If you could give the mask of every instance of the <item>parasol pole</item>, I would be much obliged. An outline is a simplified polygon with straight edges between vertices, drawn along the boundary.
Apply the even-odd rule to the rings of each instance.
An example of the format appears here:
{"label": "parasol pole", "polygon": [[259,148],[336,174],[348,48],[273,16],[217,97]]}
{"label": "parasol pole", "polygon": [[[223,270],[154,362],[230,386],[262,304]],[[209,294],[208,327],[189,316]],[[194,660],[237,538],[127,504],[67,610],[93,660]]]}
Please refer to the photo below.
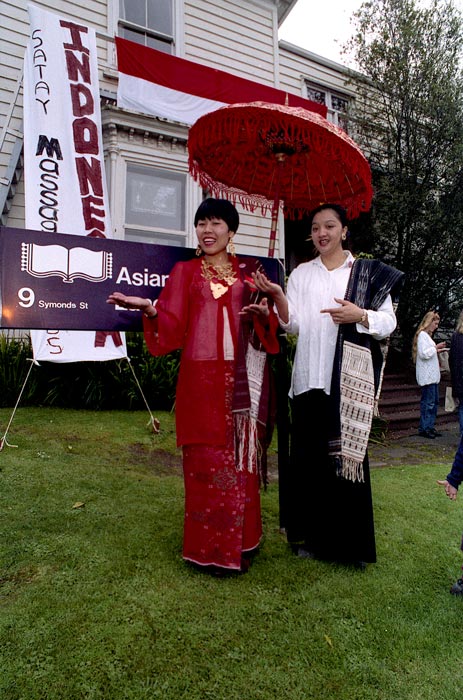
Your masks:
{"label": "parasol pole", "polygon": [[275,154],[277,163],[276,178],[276,183],[274,199],[272,207],[272,216],[269,242],[268,257],[273,259],[275,248],[277,227],[278,223],[279,206],[280,200],[280,188],[282,171],[286,156],[286,154],[280,152]]}

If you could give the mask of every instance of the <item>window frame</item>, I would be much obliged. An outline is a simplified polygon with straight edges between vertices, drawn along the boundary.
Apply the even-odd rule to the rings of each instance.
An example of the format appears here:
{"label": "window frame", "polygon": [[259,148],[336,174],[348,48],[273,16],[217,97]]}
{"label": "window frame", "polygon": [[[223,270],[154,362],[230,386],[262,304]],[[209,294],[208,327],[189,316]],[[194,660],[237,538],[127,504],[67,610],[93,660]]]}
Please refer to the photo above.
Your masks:
{"label": "window frame", "polygon": [[[305,88],[307,98],[320,104],[324,104],[327,108],[327,120],[341,128],[347,133],[349,133],[349,114],[352,101],[352,96],[337,90],[322,85],[305,78]],[[346,112],[339,111],[333,107],[333,98],[346,101]],[[322,93],[324,96],[324,102],[320,102],[310,95],[310,90]]]}
{"label": "window frame", "polygon": [[[125,199],[123,215],[124,240],[147,243],[155,243],[161,245],[177,245],[181,247],[187,246],[188,235],[187,224],[187,190],[188,184],[186,172],[164,168],[160,165],[141,163],[127,158],[125,162]],[[181,228],[158,225],[147,225],[141,221],[129,221],[129,209],[128,205],[130,194],[130,174],[137,175],[137,171],[142,178],[143,173],[160,179],[164,176],[166,182],[170,181],[179,184],[178,199],[181,209],[180,220]],[[149,215],[148,209],[145,214]],[[153,219],[156,214],[152,213]]]}
{"label": "window frame", "polygon": [[[138,24],[125,19],[121,15],[121,4],[124,0],[114,0],[116,5],[117,15],[117,33],[121,38],[125,38],[132,41],[137,41],[131,36],[127,36],[125,30],[132,32],[144,38],[144,42],[140,41],[136,42],[149,47],[164,51],[173,55],[177,44],[176,37],[179,33],[177,25],[178,9],[178,0],[165,0],[171,4],[172,22],[171,28],[173,34],[166,34],[158,29],[143,25]],[[150,38],[155,45],[151,46],[149,42]]]}

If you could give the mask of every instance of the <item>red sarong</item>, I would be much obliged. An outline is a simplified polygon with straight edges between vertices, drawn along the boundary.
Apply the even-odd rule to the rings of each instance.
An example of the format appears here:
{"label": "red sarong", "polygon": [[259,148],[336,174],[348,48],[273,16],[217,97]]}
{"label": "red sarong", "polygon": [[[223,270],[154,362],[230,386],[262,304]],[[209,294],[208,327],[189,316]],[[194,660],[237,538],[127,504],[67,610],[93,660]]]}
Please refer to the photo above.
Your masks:
{"label": "red sarong", "polygon": [[236,466],[233,433],[233,421],[231,409],[233,392],[233,379],[230,366],[226,374],[226,442],[225,446],[197,445],[187,445],[183,447],[183,463],[185,490],[185,510],[183,558],[197,564],[216,566],[232,569],[240,569],[242,553],[251,551],[259,545],[262,535],[259,483],[259,474],[246,471],[238,471]]}

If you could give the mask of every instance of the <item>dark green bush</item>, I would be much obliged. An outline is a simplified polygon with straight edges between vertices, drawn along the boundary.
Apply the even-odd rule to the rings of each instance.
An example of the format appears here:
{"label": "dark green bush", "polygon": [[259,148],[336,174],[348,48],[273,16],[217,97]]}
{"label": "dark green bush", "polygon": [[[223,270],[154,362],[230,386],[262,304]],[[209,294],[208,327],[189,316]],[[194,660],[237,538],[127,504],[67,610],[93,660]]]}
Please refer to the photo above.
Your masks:
{"label": "dark green bush", "polygon": [[[21,405],[66,407],[71,408],[132,410],[146,408],[141,391],[151,409],[158,410],[172,410],[175,400],[175,391],[179,362],[179,352],[162,357],[152,357],[146,348],[142,333],[126,333],[127,349],[130,362],[125,359],[102,362],[86,362],[64,363],[41,362],[39,366],[32,367],[21,398]],[[0,339],[0,407],[14,406],[31,366],[32,351],[29,339],[17,339],[4,334]]]}

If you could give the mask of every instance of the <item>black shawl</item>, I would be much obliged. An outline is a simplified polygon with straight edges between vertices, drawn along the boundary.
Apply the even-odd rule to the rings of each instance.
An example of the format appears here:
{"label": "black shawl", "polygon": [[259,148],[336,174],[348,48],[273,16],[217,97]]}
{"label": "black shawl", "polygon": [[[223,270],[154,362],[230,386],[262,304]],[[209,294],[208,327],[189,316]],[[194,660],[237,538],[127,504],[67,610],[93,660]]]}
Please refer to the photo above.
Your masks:
{"label": "black shawl", "polygon": [[[346,358],[347,352],[358,350],[360,356],[372,365],[371,396],[365,398],[365,402],[370,404],[365,417],[354,415],[354,420],[366,420],[370,424],[359,439],[363,443],[359,451],[359,446],[354,444],[356,439],[354,427],[349,438],[354,449],[364,456],[372,418],[371,401],[377,401],[385,359],[384,342],[375,340],[371,335],[359,333],[356,329],[356,323],[339,325],[330,394],[331,411],[329,453],[335,463],[338,474],[355,481],[363,481],[362,459],[354,458],[355,464],[346,457],[345,425],[349,418],[341,420],[341,408],[346,383],[342,384],[341,377],[345,370],[343,362]],[[357,259],[353,265],[346,292],[345,299],[367,310],[378,310],[387,297],[391,295],[393,304],[397,304],[403,277],[403,273],[377,260]],[[356,400],[360,405],[364,397],[364,390],[359,380],[359,390]],[[355,392],[355,378],[351,378],[351,390]]]}

